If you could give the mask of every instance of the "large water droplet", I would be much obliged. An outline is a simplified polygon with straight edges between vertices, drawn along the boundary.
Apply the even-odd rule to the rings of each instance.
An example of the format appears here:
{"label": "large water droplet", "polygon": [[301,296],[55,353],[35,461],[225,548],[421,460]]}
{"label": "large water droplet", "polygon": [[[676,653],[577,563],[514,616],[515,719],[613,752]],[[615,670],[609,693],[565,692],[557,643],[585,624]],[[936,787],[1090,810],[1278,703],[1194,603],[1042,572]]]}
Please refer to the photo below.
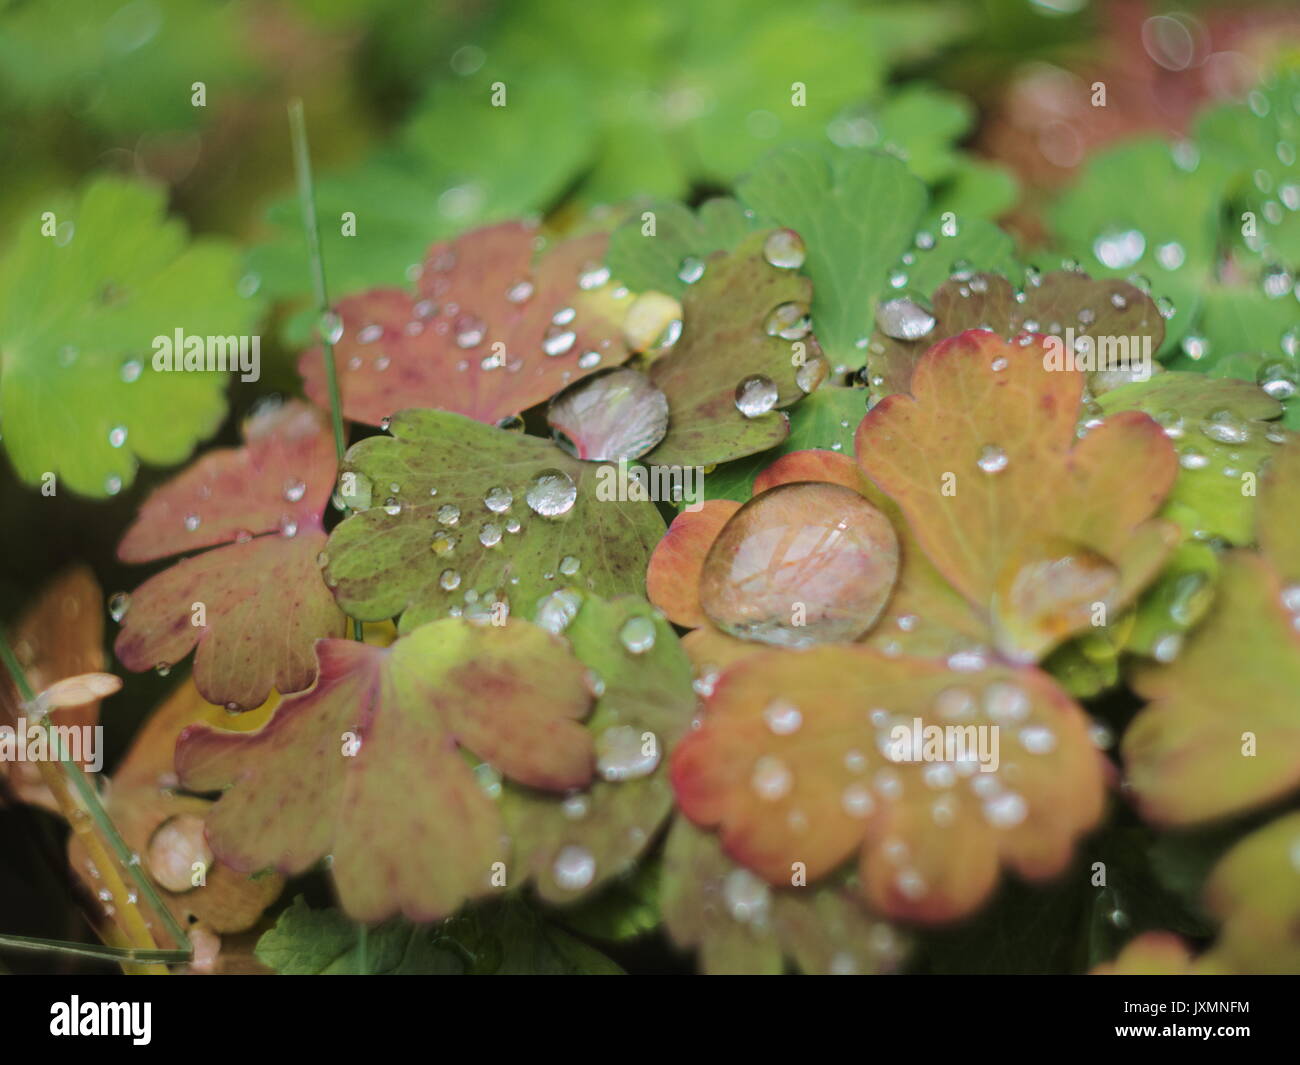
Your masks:
{"label": "large water droplet", "polygon": [[669,419],[669,405],[666,396],[643,374],[629,368],[621,368],[582,379],[553,398],[547,413],[547,420],[559,444],[578,458],[588,461],[609,461],[638,458],[653,449],[666,435]]}
{"label": "large water droplet", "polygon": [[976,463],[982,471],[988,474],[998,473],[1006,468],[1009,460],[1006,451],[1001,447],[994,445],[986,445],[981,451]]}
{"label": "large water droplet", "polygon": [[807,336],[811,329],[811,324],[807,307],[802,303],[788,302],[779,305],[771,311],[764,323],[764,330],[767,335],[789,340],[797,340]]}
{"label": "large water droplet", "polygon": [[677,275],[679,280],[687,284],[694,284],[702,278],[705,272],[705,262],[692,256],[685,258],[681,263]]}
{"label": "large water droplet", "polygon": [[112,595],[108,601],[108,611],[111,618],[115,623],[120,623],[126,615],[129,609],[131,601],[129,594],[122,592],[117,592]]}
{"label": "large water droplet", "polygon": [[331,344],[336,344],[343,338],[344,326],[341,316],[332,311],[328,311],[321,315],[318,324],[319,334],[324,341]]}
{"label": "large water droplet", "polygon": [[536,624],[554,634],[561,634],[576,616],[582,604],[581,594],[568,589],[561,589],[546,596],[539,602],[535,617]]}
{"label": "large water droplet", "polygon": [[879,614],[897,576],[898,542],[889,521],[859,494],[843,486],[823,483],[781,485],[758,495],[733,515],[710,548],[701,577],[700,598],[704,611],[722,630],[741,638],[785,646],[854,639],[868,629]]}
{"label": "large water droplet", "polygon": [[931,333],[937,321],[929,312],[908,297],[896,297],[883,302],[877,310],[876,321],[877,325],[885,335],[898,340],[913,341],[919,340]]}
{"label": "large water droplet", "polygon": [[1201,432],[1207,437],[1220,443],[1231,444],[1246,443],[1249,439],[1249,429],[1244,419],[1230,410],[1222,408],[1209,413],[1201,425]]}

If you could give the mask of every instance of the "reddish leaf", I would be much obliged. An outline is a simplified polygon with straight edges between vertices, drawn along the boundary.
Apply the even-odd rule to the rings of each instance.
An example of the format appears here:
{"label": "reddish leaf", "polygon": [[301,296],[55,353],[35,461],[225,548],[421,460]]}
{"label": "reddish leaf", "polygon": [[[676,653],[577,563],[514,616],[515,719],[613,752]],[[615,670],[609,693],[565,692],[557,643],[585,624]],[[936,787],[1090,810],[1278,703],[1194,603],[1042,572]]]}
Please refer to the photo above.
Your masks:
{"label": "reddish leaf", "polygon": [[[877,327],[868,348],[868,379],[875,397],[910,391],[913,371],[921,356],[936,343],[972,329],[991,330],[1007,338],[1023,332],[1039,332],[1065,338],[1065,329],[1072,329],[1076,337],[1136,338],[1138,345],[1148,343],[1152,360],[1164,341],[1165,323],[1150,296],[1129,283],[1115,279],[1092,279],[1082,271],[1059,271],[1029,277],[1019,298],[1008,280],[996,274],[957,275],[936,288],[932,298],[933,328],[920,340],[895,339]],[[1132,378],[1125,374],[1091,372],[1089,382],[1092,392],[1101,392]]]}
{"label": "reddish leaf", "polygon": [[[826,875],[858,852],[862,890],[875,909],[897,918],[942,922],[974,911],[992,891],[1002,864],[1033,880],[1057,875],[1070,860],[1073,844],[1101,815],[1104,778],[1101,757],[1088,738],[1086,716],[1041,672],[999,666],[960,674],[926,660],[889,658],[866,648],[837,646],[767,653],[744,658],[721,674],[708,701],[703,727],[683,740],[672,757],[672,778],[680,807],[697,825],[718,826],[726,852],[776,886],[805,871],[810,881]],[[935,726],[968,729],[966,750],[925,747]]]}
{"label": "reddish leaf", "polygon": [[342,906],[358,920],[378,920],[400,911],[413,920],[435,920],[453,912],[465,899],[492,891],[493,863],[509,858],[500,811],[484,791],[460,750],[470,751],[522,785],[556,792],[585,785],[593,774],[592,736],[579,724],[591,705],[581,666],[554,636],[523,622],[481,627],[456,618],[422,625],[385,650],[350,641],[325,640],[316,645],[321,671],[313,690],[284,700],[270,722],[256,734],[236,735],[193,726],[181,736],[176,767],[187,789],[226,791],[207,818],[208,836],[216,855],[244,873],[271,867],[289,875],[302,872],[328,853]]}
{"label": "reddish leaf", "polygon": [[[608,273],[600,270],[607,238],[599,233],[561,242],[533,262],[539,235],[534,227],[518,221],[477,229],[429,250],[415,296],[399,289],[377,289],[343,299],[335,305],[344,330],[334,349],[346,418],[378,426],[399,410],[415,407],[454,411],[493,425],[533,406],[587,373],[623,363],[628,357],[610,297],[596,290]],[[329,398],[320,348],[305,352],[298,363],[309,397],[328,408]]]}
{"label": "reddish leaf", "polygon": [[898,504],[922,549],[945,579],[988,619],[998,650],[1014,661],[1034,661],[1073,634],[1092,626],[1099,603],[1109,614],[1123,607],[1151,577],[1175,542],[1175,529],[1153,517],[1173,483],[1178,468],[1173,450],[1157,423],[1143,414],[1125,413],[1111,418],[1075,440],[1084,375],[1074,370],[1049,370],[1042,338],[1026,336],[1011,344],[989,332],[972,331],[933,347],[918,364],[912,383],[912,394],[884,398],[865,418],[857,433],[857,459],[875,482]]}
{"label": "reddish leaf", "polygon": [[[204,838],[202,819],[213,803],[203,798],[178,793],[173,761],[177,738],[184,728],[194,723],[227,724],[233,719],[222,709],[205,701],[188,678],[151,716],[138,733],[106,792],[106,808],[129,848],[141,857],[142,868],[159,889],[160,896],[184,926],[196,920],[208,931],[221,934],[249,929],[280,893],[283,880],[275,875],[251,878],[216,860]],[[69,842],[69,862],[91,894],[99,898],[100,877],[75,835]],[[235,719],[241,728],[254,728],[269,716],[270,706]],[[100,900],[113,907],[116,900]]]}
{"label": "reddish leaf", "polygon": [[262,704],[273,687],[288,693],[308,686],[316,673],[311,646],[318,637],[342,634],[344,621],[320,575],[317,559],[326,542],[321,518],[333,490],[336,465],[333,444],[321,414],[297,402],[253,416],[244,426],[245,448],[215,450],[149,496],[118,549],[120,559],[142,563],[197,548],[226,545],[182,560],[136,589],[114,649],[125,667],[136,671],[178,662],[198,644],[193,679],[206,700],[233,708],[248,709]]}

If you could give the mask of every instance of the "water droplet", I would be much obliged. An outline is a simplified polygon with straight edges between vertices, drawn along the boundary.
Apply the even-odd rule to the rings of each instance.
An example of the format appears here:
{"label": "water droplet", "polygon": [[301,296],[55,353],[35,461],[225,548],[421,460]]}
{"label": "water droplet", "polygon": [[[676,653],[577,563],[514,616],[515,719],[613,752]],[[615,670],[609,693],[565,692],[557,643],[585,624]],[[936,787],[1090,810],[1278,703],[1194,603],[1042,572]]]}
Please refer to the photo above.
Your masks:
{"label": "water droplet", "polygon": [[1121,231],[1108,231],[1097,237],[1093,245],[1093,252],[1098,261],[1107,267],[1114,270],[1126,269],[1135,265],[1143,256],[1146,246],[1146,240],[1143,234],[1135,228]]}
{"label": "water droplet", "polygon": [[1186,356],[1194,361],[1202,360],[1209,352],[1210,348],[1206,338],[1195,334],[1188,334],[1181,340],[1181,349]]}
{"label": "water droplet", "polygon": [[920,305],[906,297],[896,297],[885,301],[878,307],[876,318],[876,324],[885,335],[895,339],[907,341],[917,341],[930,334],[935,327],[936,319]]}
{"label": "water droplet", "polygon": [[334,311],[328,311],[320,316],[318,323],[319,334],[323,341],[330,344],[336,344],[342,339],[344,331],[343,319]]}
{"label": "water droplet", "polygon": [[373,343],[378,340],[383,336],[383,327],[376,324],[368,324],[358,331],[357,337],[357,341],[362,344],[366,344]]}
{"label": "water droplet", "polygon": [[120,370],[120,377],[123,382],[127,383],[131,383],[139,379],[142,373],[143,365],[140,360],[131,359],[123,363]]}
{"label": "water droplet", "polygon": [[611,274],[609,268],[599,263],[588,263],[583,269],[578,278],[579,287],[583,290],[590,290],[598,288],[606,284],[610,279]]}
{"label": "water droplet", "polygon": [[1271,299],[1278,299],[1291,292],[1294,281],[1293,275],[1284,266],[1276,265],[1268,268],[1263,275],[1262,282],[1262,287],[1266,296]]}
{"label": "water droplet", "polygon": [[762,375],[750,375],[741,380],[735,390],[735,404],[738,410],[748,418],[758,417],[772,410],[778,401],[779,393],[777,386],[772,380]]}
{"label": "water droplet", "polygon": [[728,873],[723,883],[723,896],[728,912],[735,921],[752,926],[764,927],[767,922],[771,904],[771,890],[765,882],[747,869],[737,867]]}
{"label": "water droplet", "polygon": [[108,495],[113,496],[120,492],[123,484],[122,479],[116,475],[109,475],[105,480],[105,490]]}
{"label": "water droplet", "polygon": [[820,386],[829,374],[829,368],[827,363],[824,359],[817,357],[806,361],[796,369],[795,379],[797,387],[805,393],[812,393]]}
{"label": "water droplet", "polygon": [[850,817],[861,818],[868,817],[875,807],[875,801],[868,786],[861,783],[854,783],[845,787],[841,795],[841,807]]}
{"label": "water droplet", "polygon": [[492,547],[497,545],[501,541],[503,533],[501,527],[495,523],[491,522],[487,522],[482,525],[479,531],[478,538],[480,543],[485,547]]}
{"label": "water droplet", "polygon": [[1257,374],[1257,382],[1263,391],[1271,397],[1280,401],[1290,399],[1300,391],[1300,368],[1295,363],[1278,360],[1267,362],[1261,365]]}
{"label": "water droplet", "polygon": [[799,483],[779,486],[756,496],[730,518],[708,552],[701,579],[700,598],[705,613],[726,632],[739,638],[786,646],[854,639],[868,629],[880,612],[897,575],[898,544],[890,522],[855,490],[827,483]]}
{"label": "water droplet", "polygon": [[995,445],[986,445],[982,449],[977,461],[979,468],[987,474],[999,473],[1007,467],[1009,460],[1007,454],[1003,448]]}
{"label": "water droplet", "polygon": [[475,347],[481,344],[486,334],[486,324],[479,318],[472,315],[462,315],[455,321],[455,343],[462,349],[467,349]]}
{"label": "water droplet", "polygon": [[513,285],[507,290],[506,297],[508,301],[515,304],[519,304],[527,301],[534,294],[534,286],[531,281],[525,279],[520,281]]}
{"label": "water droplet", "polygon": [[620,641],[626,650],[633,654],[642,654],[654,648],[656,637],[656,628],[653,620],[649,616],[637,615],[628,619],[621,628],[619,634]]}
{"label": "water droplet", "polygon": [[307,487],[304,482],[295,478],[290,478],[285,481],[283,488],[283,497],[286,502],[297,503],[303,499]]}
{"label": "water droplet", "polygon": [[597,771],[604,780],[615,782],[641,778],[652,774],[660,762],[660,745],[657,738],[652,733],[643,735],[643,730],[629,726],[611,726],[596,738]]}
{"label": "water droplet", "polygon": [[126,443],[128,432],[125,426],[119,426],[112,427],[108,434],[108,441],[111,447],[116,448],[120,448]]}
{"label": "water droplet", "polygon": [[543,517],[552,518],[563,516],[571,511],[577,499],[577,488],[572,478],[562,471],[552,469],[543,471],[534,477],[526,493],[525,499],[530,509],[535,513]]}
{"label": "water droplet", "polygon": [[1004,792],[984,802],[983,809],[985,818],[993,827],[1008,828],[1021,824],[1028,816],[1028,808],[1024,798],[1012,792]]}
{"label": "water droplet", "polygon": [[129,594],[122,592],[116,592],[108,599],[108,611],[111,618],[116,624],[122,622],[129,609],[131,601]]}
{"label": "water droplet", "polygon": [[441,525],[448,526],[453,526],[458,523],[461,515],[460,508],[454,504],[447,503],[440,506],[436,512],[436,519]]}
{"label": "water droplet", "polygon": [[694,284],[702,278],[705,272],[705,262],[695,257],[686,257],[681,263],[677,275],[679,280],[687,284]]}
{"label": "water droplet", "polygon": [[782,269],[796,269],[802,266],[806,257],[806,251],[803,241],[795,231],[790,229],[779,229],[772,232],[766,239],[764,245],[764,257],[769,264]]}
{"label": "water droplet", "polygon": [[763,711],[763,717],[770,731],[776,735],[790,735],[798,731],[802,724],[803,716],[798,707],[787,701],[778,699],[770,703]]}
{"label": "water droplet", "polygon": [[584,461],[610,461],[638,458],[653,449],[666,435],[669,419],[668,399],[643,373],[624,367],[582,379],[564,390],[552,400],[547,413],[548,424],[561,447]]}
{"label": "water droplet", "polygon": [[575,844],[569,844],[562,848],[556,856],[553,866],[554,879],[560,887],[570,891],[579,891],[589,886],[594,880],[596,865],[594,857],[586,848]]}
{"label": "water droplet", "polygon": [[446,530],[440,530],[432,537],[430,546],[435,555],[444,556],[451,553],[457,545],[458,539],[456,535]]}
{"label": "water droplet", "polygon": [[281,534],[286,538],[295,538],[299,529],[298,523],[291,515],[282,515],[279,521],[279,529]]}
{"label": "water droplet", "polygon": [[1221,443],[1246,443],[1250,436],[1249,429],[1244,420],[1228,409],[1219,409],[1210,413],[1201,424],[1201,432],[1209,438]]}
{"label": "water droplet", "polygon": [[201,519],[197,514],[191,513],[185,516],[183,520],[184,527],[187,531],[194,532],[200,527]]}
{"label": "water droplet", "polygon": [[1185,261],[1186,255],[1184,248],[1178,242],[1169,242],[1158,246],[1155,253],[1157,262],[1165,269],[1171,271],[1179,269]]}
{"label": "water droplet", "polygon": [[576,338],[576,333],[571,330],[553,326],[547,330],[542,343],[543,350],[547,356],[555,357],[563,355],[573,348]]}
{"label": "water droplet", "polygon": [[539,602],[535,617],[536,624],[550,632],[558,635],[564,631],[576,616],[582,604],[582,597],[577,592],[567,589],[561,589],[546,596]]}
{"label": "water droplet", "polygon": [[759,797],[768,801],[776,801],[788,794],[793,784],[792,774],[784,762],[774,756],[764,755],[756,761],[751,780],[752,787]]}
{"label": "water droplet", "polygon": [[811,329],[811,321],[808,315],[808,309],[803,303],[787,302],[776,306],[769,314],[764,323],[764,330],[767,335],[789,340],[797,340],[806,337]]}
{"label": "water droplet", "polygon": [[402,511],[403,507],[401,501],[395,497],[391,496],[385,499],[383,507],[385,513],[391,516],[398,516]]}
{"label": "water droplet", "polygon": [[580,568],[580,562],[575,556],[566,556],[560,560],[559,571],[566,576],[571,576],[576,574]]}

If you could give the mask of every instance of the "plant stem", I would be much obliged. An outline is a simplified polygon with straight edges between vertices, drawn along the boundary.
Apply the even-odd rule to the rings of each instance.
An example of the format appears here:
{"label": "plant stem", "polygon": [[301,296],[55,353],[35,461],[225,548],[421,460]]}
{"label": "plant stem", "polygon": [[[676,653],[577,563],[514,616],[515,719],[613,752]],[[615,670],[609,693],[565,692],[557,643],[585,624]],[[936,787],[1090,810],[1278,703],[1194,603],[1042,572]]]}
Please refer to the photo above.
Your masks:
{"label": "plant stem", "polygon": [[[318,321],[317,333],[320,337],[330,401],[332,426],[338,465],[342,467],[346,446],[340,394],[332,340],[319,326],[319,322],[332,312],[329,301],[315,202],[314,185],[302,99],[296,98],[288,106],[293,153]],[[363,640],[363,622],[353,619],[353,636],[356,641]]]}
{"label": "plant stem", "polygon": [[[165,906],[131,854],[82,769],[57,742],[59,765],[43,759],[36,762],[43,781],[98,871],[115,904],[114,921],[126,936],[128,948],[107,947],[99,948],[24,937],[0,935],[0,944],[22,949],[51,950],[122,961],[124,970],[167,973],[165,965],[153,964],[142,967],[129,967],[126,962],[186,961],[193,956],[188,937]],[[125,868],[140,894],[163,920],[178,949],[160,950],[120,872]],[[21,699],[29,705],[36,699],[23,668],[0,630],[0,657]]]}
{"label": "plant stem", "polygon": [[[318,321],[331,312],[328,296],[315,201],[313,180],[303,104],[301,99],[293,99],[288,106],[293,152]],[[331,405],[332,422],[337,459],[341,466],[345,450],[345,439],[340,396],[332,339],[318,327],[321,341]]]}

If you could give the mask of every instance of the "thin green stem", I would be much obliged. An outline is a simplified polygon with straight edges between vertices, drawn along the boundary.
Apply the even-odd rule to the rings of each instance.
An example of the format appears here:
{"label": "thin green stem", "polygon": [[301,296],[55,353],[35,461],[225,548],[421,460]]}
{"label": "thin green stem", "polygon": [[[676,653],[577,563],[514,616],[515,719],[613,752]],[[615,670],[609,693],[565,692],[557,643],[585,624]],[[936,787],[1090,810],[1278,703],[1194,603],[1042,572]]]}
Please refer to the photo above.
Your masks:
{"label": "thin green stem", "polygon": [[[319,323],[333,313],[329,301],[315,200],[314,185],[302,99],[293,99],[288,106],[293,152],[313,289]],[[340,392],[331,336],[318,326],[330,399],[331,417],[337,460],[341,468],[346,448],[346,444]],[[363,640],[363,622],[354,619],[353,636],[358,641]]]}
{"label": "thin green stem", "polygon": [[[314,186],[302,99],[293,99],[288,106],[294,160],[314,294],[319,321],[331,314],[315,202]],[[345,438],[340,395],[332,338],[327,330],[318,329],[321,341],[331,405],[332,422],[337,458],[341,465],[345,450]]]}
{"label": "thin green stem", "polygon": [[[105,951],[92,956],[121,960],[182,962],[192,959],[193,951],[186,932],[163,902],[101,803],[98,794],[79,764],[56,742],[63,781],[52,775],[46,777],[57,797],[67,800],[66,785],[70,783],[94,827],[95,850],[105,843],[112,855],[100,854],[105,866],[113,857],[130,878],[143,899],[160,919],[178,947],[172,950],[156,950],[138,945],[129,948],[89,947],[78,944],[63,944],[69,953],[83,953],[88,950]],[[29,705],[34,702],[35,696],[24,671],[2,630],[0,630],[0,660],[10,675],[21,698]],[[9,945],[21,949],[49,949],[47,944],[59,942],[0,935],[0,945]],[[138,916],[135,903],[129,897],[117,899],[128,916]],[[79,810],[65,808],[64,812],[75,829]],[[110,866],[104,869],[104,875],[118,879],[115,871]],[[149,942],[153,939],[146,930],[143,934]],[[144,928],[142,917],[137,924]]]}

